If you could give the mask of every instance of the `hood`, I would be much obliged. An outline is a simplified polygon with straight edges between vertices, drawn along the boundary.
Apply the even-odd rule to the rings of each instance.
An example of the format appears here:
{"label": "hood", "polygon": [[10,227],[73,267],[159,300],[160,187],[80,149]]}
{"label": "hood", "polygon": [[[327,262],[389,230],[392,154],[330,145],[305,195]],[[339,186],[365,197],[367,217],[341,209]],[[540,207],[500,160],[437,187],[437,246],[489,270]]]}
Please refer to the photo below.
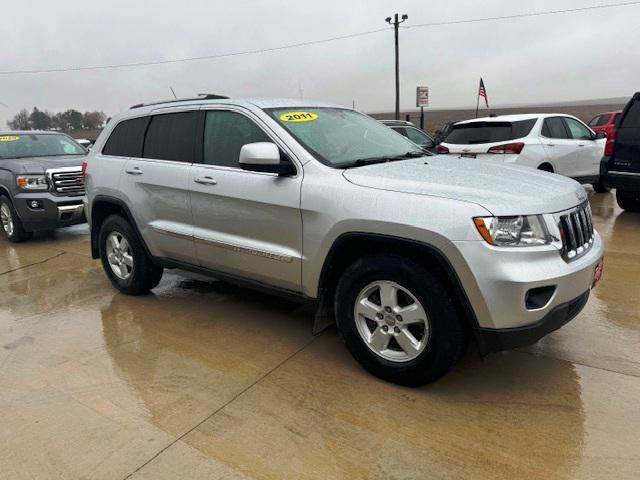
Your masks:
{"label": "hood", "polygon": [[573,207],[586,200],[587,196],[582,186],[575,181],[565,177],[524,167],[443,156],[433,156],[418,159],[377,164],[344,170],[343,176],[350,182],[363,187],[453,199],[478,204],[497,216],[553,213]]}
{"label": "hood", "polygon": [[34,157],[15,159],[0,159],[0,168],[11,171],[15,173],[30,174],[43,174],[48,169],[66,167],[80,167],[83,161],[86,157],[83,155],[66,155],[64,156]]}

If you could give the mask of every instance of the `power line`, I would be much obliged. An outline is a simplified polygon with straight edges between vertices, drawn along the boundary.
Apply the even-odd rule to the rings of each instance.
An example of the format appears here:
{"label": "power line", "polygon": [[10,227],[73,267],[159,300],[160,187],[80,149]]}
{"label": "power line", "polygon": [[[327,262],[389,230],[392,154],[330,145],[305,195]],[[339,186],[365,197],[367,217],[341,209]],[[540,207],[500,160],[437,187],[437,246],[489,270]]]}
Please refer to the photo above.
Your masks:
{"label": "power line", "polygon": [[[275,47],[193,57],[152,61],[146,61],[104,65],[72,67],[63,67],[47,69],[33,69],[0,71],[0,75],[38,74],[83,71],[125,68],[149,66],[198,61],[272,52],[282,50],[326,43],[353,38],[367,36],[391,30],[391,26],[384,28],[310,41],[283,45]],[[518,14],[471,19],[435,22],[403,26],[404,29],[421,28],[493,21],[571,13],[589,11],[619,7],[640,5],[640,0],[592,6]]]}
{"label": "power line", "polygon": [[587,11],[626,6],[639,5],[640,1],[629,1],[627,2],[623,2],[611,4],[582,7],[567,9],[535,12],[483,18],[437,22],[409,25],[401,27],[406,29],[439,26],[473,23],[520,18],[544,16],[558,14],[582,12]]}

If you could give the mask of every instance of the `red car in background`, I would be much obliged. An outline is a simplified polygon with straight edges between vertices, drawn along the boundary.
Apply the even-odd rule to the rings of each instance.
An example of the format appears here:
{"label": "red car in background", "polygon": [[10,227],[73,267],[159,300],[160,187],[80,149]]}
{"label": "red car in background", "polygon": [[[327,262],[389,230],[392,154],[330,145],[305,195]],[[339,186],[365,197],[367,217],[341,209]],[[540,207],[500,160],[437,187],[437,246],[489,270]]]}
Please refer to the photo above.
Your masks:
{"label": "red car in background", "polygon": [[606,133],[607,137],[604,156],[611,156],[613,152],[613,147],[615,142],[617,126],[622,112],[620,111],[616,111],[614,112],[607,112],[596,115],[589,123],[589,126],[595,133],[602,132]]}

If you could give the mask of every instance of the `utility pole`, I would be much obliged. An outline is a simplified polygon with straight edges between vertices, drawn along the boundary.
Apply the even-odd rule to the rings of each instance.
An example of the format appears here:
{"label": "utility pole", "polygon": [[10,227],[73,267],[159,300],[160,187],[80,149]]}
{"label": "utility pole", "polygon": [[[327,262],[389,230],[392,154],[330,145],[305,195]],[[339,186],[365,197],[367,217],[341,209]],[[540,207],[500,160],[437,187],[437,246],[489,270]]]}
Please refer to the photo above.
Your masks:
{"label": "utility pole", "polygon": [[400,98],[399,65],[399,25],[408,19],[408,15],[403,14],[400,21],[399,14],[395,12],[393,20],[391,16],[386,18],[386,22],[394,26],[395,48],[395,91],[395,119],[399,120],[400,103],[399,96]]}

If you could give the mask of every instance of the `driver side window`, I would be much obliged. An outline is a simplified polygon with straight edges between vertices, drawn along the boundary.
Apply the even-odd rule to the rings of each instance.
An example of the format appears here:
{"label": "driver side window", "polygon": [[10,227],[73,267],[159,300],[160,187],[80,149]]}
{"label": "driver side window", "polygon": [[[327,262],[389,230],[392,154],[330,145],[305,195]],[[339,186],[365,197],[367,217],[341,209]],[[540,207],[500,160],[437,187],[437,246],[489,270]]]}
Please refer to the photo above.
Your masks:
{"label": "driver side window", "polygon": [[572,138],[578,140],[591,140],[592,136],[591,131],[580,122],[572,118],[566,118],[564,119],[569,130]]}
{"label": "driver side window", "polygon": [[206,112],[203,159],[204,164],[239,168],[239,154],[242,147],[246,144],[257,142],[271,142],[270,138],[251,120],[243,115],[232,111],[212,110]]}

